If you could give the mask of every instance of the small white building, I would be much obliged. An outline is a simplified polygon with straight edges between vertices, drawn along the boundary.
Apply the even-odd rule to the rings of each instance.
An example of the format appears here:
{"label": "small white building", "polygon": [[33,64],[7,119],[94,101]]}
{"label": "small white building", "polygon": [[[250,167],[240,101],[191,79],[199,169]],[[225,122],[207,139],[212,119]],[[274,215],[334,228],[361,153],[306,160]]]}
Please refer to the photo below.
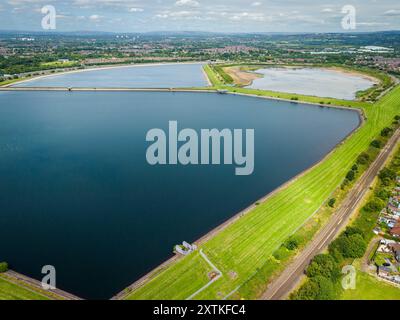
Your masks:
{"label": "small white building", "polygon": [[176,245],[175,247],[175,251],[180,254],[184,255],[188,255],[193,252],[197,250],[197,246],[194,244],[190,244],[185,241],[183,241],[182,245]]}

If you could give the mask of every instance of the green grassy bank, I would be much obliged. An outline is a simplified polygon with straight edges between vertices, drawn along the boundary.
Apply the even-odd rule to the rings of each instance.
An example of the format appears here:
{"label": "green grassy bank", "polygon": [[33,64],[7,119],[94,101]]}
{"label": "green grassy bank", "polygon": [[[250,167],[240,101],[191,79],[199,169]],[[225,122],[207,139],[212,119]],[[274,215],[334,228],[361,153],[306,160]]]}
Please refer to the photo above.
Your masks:
{"label": "green grassy bank", "polygon": [[23,287],[22,285],[18,285],[8,280],[4,277],[0,275],[0,300],[49,300],[48,298],[28,288]]}

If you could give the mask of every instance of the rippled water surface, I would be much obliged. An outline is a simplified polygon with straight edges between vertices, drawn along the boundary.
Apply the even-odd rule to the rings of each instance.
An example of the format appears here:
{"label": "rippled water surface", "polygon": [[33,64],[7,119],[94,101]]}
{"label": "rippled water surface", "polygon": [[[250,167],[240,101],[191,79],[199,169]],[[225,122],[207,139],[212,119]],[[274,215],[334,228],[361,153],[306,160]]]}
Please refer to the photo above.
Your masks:
{"label": "rippled water surface", "polygon": [[269,90],[281,92],[285,92],[324,97],[328,97],[342,99],[351,100],[355,99],[357,91],[365,90],[373,86],[374,82],[367,78],[357,75],[331,70],[311,68],[268,68],[255,71],[264,77],[255,80],[249,88]]}

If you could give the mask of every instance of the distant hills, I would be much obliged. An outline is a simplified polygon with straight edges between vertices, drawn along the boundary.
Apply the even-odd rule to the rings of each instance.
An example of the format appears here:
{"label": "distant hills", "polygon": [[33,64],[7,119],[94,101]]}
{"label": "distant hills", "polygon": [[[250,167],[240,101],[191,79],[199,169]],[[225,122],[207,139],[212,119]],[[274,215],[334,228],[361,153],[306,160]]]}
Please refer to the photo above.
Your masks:
{"label": "distant hills", "polygon": [[67,31],[63,32],[59,31],[39,31],[17,30],[0,30],[0,35],[30,35],[47,36],[51,35],[56,36],[105,36],[128,35],[136,36],[140,35],[151,36],[191,36],[210,37],[215,36],[244,35],[282,35],[280,36],[289,35],[296,35],[309,34],[307,35],[318,34],[322,35],[324,34],[329,35],[336,34],[340,35],[345,34],[345,35],[354,34],[400,34],[400,30],[394,30],[370,32],[298,32],[248,32],[244,33],[234,32],[230,33],[226,32],[217,32],[195,31],[162,31],[140,32],[118,32],[96,31]]}

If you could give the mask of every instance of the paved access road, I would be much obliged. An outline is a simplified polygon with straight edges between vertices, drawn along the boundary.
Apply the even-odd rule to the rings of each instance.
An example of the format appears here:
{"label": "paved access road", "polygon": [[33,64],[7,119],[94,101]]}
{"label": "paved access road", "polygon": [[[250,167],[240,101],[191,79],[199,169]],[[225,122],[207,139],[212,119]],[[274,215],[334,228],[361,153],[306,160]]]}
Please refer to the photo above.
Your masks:
{"label": "paved access road", "polygon": [[289,294],[299,282],[304,271],[311,261],[313,257],[323,251],[335,238],[339,233],[347,224],[351,215],[360,204],[362,200],[375,178],[379,173],[394,150],[400,138],[400,129],[398,129],[391,138],[375,160],[355,185],[344,200],[342,204],[336,212],[331,218],[327,225],[316,235],[312,241],[295,259],[284,271],[282,274],[271,283],[261,298],[263,300],[282,300],[287,298]]}

